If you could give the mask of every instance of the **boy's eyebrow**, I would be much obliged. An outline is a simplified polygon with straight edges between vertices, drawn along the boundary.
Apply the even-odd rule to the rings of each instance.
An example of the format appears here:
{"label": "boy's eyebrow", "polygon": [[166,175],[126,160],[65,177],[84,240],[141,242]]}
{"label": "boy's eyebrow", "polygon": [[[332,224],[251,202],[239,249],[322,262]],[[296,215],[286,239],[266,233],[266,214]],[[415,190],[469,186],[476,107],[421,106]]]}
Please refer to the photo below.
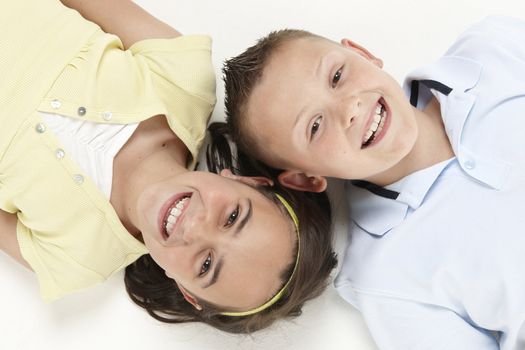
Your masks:
{"label": "boy's eyebrow", "polygon": [[[323,55],[319,60],[316,67],[314,71],[314,77],[317,77],[321,75],[322,69],[324,66],[325,65],[324,62],[327,56],[328,55]],[[295,128],[297,124],[300,120],[305,108],[304,106],[297,114],[293,125],[293,128]]]}
{"label": "boy's eyebrow", "polygon": [[293,125],[292,128],[292,129],[296,129],[295,128],[301,119],[301,117],[303,114],[306,107],[303,107],[297,114]]}
{"label": "boy's eyebrow", "polygon": [[323,55],[320,59],[317,66],[315,71],[314,76],[319,76],[321,73],[322,67],[324,67],[324,62],[327,56],[328,55]]}
{"label": "boy's eyebrow", "polygon": [[[223,256],[220,256],[213,270],[211,280],[203,286],[203,289],[207,288],[216,283],[221,272],[224,260],[223,261]],[[252,208],[252,203],[250,199],[248,199],[248,211],[244,218],[240,221],[235,230],[235,236],[238,236],[246,225],[252,216],[253,211]]]}

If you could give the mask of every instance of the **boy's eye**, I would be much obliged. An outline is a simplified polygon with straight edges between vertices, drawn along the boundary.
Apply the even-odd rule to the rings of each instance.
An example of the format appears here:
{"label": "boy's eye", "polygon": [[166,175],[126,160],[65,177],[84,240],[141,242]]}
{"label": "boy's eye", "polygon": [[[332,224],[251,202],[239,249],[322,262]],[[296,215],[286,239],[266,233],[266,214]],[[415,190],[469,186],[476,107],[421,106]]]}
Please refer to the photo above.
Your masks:
{"label": "boy's eye", "polygon": [[240,209],[238,205],[230,215],[226,223],[227,228],[228,227],[231,226],[235,223],[238,218]]}
{"label": "boy's eye", "polygon": [[310,136],[313,137],[317,132],[320,127],[321,122],[322,118],[322,116],[318,116],[320,117],[317,117],[312,125],[310,133]]}
{"label": "boy's eye", "polygon": [[332,88],[335,88],[337,85],[341,77],[342,73],[342,68],[340,68],[334,75],[332,79]]}
{"label": "boy's eye", "polygon": [[212,261],[211,260],[211,255],[209,254],[203,264],[200,271],[199,276],[202,276],[210,269]]}

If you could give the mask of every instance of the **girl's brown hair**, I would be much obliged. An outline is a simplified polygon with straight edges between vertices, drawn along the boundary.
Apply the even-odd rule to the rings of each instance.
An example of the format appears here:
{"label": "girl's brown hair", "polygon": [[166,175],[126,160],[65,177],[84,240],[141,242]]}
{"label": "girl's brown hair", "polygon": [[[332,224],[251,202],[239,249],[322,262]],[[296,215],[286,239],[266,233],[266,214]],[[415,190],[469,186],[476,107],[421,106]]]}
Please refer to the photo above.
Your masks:
{"label": "girl's brown hair", "polygon": [[[212,136],[212,142],[207,151],[208,170],[216,172],[228,167],[234,173],[249,176],[265,176],[274,180],[275,186],[270,189],[264,186],[259,189],[280,206],[285,216],[286,211],[275,196],[276,192],[285,198],[294,210],[299,220],[301,252],[297,269],[283,296],[272,306],[256,314],[241,317],[221,316],[219,308],[202,300],[198,300],[203,310],[197,310],[185,300],[174,280],[167,277],[163,269],[158,266],[149,255],[145,255],[126,268],[125,281],[127,291],[133,301],[158,320],[170,323],[203,322],[224,331],[234,333],[250,333],[269,326],[276,320],[300,315],[303,303],[321,294],[328,282],[331,271],[338,263],[332,248],[331,210],[326,194],[297,192],[281,187],[276,179],[277,171],[254,160],[239,150],[235,159],[228,141],[228,127],[223,123],[215,123],[210,126],[209,130]],[[281,279],[283,286],[291,276],[295,260],[282,273]]]}

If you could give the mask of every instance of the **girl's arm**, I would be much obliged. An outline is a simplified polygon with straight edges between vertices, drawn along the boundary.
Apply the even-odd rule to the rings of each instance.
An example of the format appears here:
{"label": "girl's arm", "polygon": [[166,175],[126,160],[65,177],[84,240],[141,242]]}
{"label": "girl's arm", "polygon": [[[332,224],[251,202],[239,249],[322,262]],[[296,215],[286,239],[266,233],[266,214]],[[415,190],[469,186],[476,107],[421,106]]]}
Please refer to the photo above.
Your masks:
{"label": "girl's arm", "polygon": [[181,35],[179,32],[170,26],[154,17],[136,4],[129,0],[60,0],[64,5],[76,10],[85,18],[99,25],[105,32],[117,35],[122,40],[125,50],[138,41],[146,39],[159,38],[173,38]]}
{"label": "girl's arm", "polygon": [[23,259],[16,236],[17,216],[13,214],[0,210],[0,249],[12,257],[17,261],[26,267],[31,269],[28,263]]}

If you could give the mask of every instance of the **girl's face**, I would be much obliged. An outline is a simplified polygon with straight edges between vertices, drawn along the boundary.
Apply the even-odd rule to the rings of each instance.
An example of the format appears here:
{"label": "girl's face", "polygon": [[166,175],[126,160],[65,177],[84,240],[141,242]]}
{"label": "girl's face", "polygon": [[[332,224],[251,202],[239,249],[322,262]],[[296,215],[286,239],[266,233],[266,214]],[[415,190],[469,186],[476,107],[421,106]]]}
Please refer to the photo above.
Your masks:
{"label": "girl's face", "polygon": [[363,48],[345,38],[341,45],[325,39],[310,37],[288,41],[272,55],[260,81],[255,87],[247,103],[247,130],[256,140],[264,153],[265,161],[274,167],[301,172],[309,176],[318,175],[349,179],[369,179],[379,176],[397,164],[410,152],[417,138],[417,128],[414,112],[398,83],[389,75],[382,70],[382,62]]}
{"label": "girl's face", "polygon": [[136,227],[141,231],[144,242],[153,258],[189,297],[197,297],[222,307],[228,311],[243,311],[259,306],[268,300],[279,290],[283,283],[280,275],[295,258],[293,253],[297,238],[290,219],[269,199],[252,187],[243,183],[251,180],[233,175],[227,171],[223,171],[221,176],[205,172],[187,172],[149,186],[140,195],[137,201],[136,216],[133,220]]}

